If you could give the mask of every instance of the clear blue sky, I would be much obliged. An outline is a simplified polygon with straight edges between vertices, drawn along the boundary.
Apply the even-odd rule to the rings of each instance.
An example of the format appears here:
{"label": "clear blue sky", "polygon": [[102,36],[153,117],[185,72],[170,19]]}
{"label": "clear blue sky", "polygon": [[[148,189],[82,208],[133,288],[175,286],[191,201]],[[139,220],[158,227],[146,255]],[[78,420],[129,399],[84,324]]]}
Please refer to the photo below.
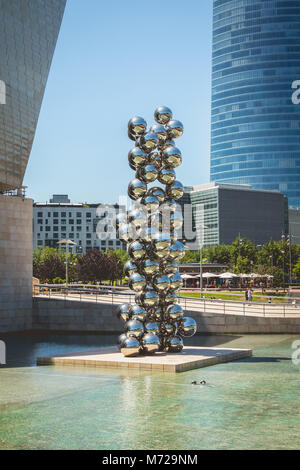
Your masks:
{"label": "clear blue sky", "polygon": [[182,121],[185,127],[185,135],[176,141],[183,154],[183,164],[177,171],[178,179],[185,185],[194,185],[209,182],[210,111],[212,0],[153,0],[149,2],[117,0],[109,2],[102,0],[68,0],[44,99],[32,152],[24,182],[28,187],[28,195],[38,201],[47,201],[53,193],[68,193],[73,202],[116,202],[120,194],[126,194],[128,183],[134,174],[128,165],[127,154],[133,143],[127,137],[127,123],[130,117],[141,114],[152,125],[154,109],[159,105],[168,105],[173,111],[174,117]]}

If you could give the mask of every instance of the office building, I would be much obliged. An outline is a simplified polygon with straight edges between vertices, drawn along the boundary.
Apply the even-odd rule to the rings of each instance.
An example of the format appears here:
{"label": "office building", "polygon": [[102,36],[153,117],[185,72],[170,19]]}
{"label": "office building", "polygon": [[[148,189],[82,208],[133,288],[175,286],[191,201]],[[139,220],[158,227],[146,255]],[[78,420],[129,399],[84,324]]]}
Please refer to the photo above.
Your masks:
{"label": "office building", "polygon": [[292,95],[295,91],[291,85],[300,78],[300,0],[214,0],[213,7],[212,112],[211,141],[211,181],[239,184],[249,184],[256,189],[280,191],[286,195],[291,206],[300,207],[300,104],[293,104]]}
{"label": "office building", "polygon": [[39,247],[43,248],[48,246],[56,248],[60,240],[69,239],[75,243],[73,253],[84,253],[88,250],[95,248],[100,250],[125,248],[127,247],[114,236],[114,223],[115,215],[120,212],[124,212],[125,208],[116,204],[110,205],[79,203],[80,204],[71,203],[68,195],[53,195],[49,203],[35,203],[33,210],[33,245],[35,249]]}
{"label": "office building", "polygon": [[[269,241],[271,237],[275,240],[280,240],[282,235],[288,232],[288,202],[286,197],[279,192],[253,189],[250,185],[238,185],[214,182],[193,187],[186,187],[184,197],[179,201],[184,211],[184,232],[183,236],[187,241],[187,246],[193,250],[198,250],[201,242],[206,246],[211,246],[219,244],[231,244],[238,236],[247,238],[258,244],[263,244]],[[192,242],[193,238],[189,237],[186,225],[192,226],[196,242]]]}
{"label": "office building", "polygon": [[0,13],[1,17],[0,28],[0,83],[1,87],[0,106],[0,332],[23,330],[31,328],[32,290],[32,200],[26,198],[22,188],[24,175],[30,154],[49,71],[57,40],[66,2],[66,0],[0,0]]}

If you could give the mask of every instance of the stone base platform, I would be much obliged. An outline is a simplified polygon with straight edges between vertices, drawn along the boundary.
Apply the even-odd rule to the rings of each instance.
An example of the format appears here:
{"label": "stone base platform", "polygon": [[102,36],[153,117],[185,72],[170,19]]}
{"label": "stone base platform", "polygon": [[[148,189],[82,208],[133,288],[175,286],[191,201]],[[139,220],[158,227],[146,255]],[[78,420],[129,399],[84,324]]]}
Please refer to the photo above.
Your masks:
{"label": "stone base platform", "polygon": [[120,353],[116,347],[102,349],[95,351],[82,351],[77,353],[60,355],[52,357],[41,357],[37,358],[37,365],[90,366],[95,367],[105,367],[109,368],[113,367],[170,372],[184,372],[190,370],[236,360],[243,358],[252,356],[252,350],[248,349],[213,348],[195,347],[184,347],[182,353],[168,354],[163,352],[148,356],[143,356],[126,358]]}

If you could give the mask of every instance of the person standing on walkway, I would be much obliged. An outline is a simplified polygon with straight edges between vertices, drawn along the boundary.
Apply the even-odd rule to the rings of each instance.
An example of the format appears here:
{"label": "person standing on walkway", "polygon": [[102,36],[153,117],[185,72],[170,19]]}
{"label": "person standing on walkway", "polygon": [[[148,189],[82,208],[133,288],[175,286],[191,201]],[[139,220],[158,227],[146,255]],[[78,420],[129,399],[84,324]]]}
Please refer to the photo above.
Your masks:
{"label": "person standing on walkway", "polygon": [[252,291],[250,288],[248,291],[248,301],[251,302],[252,300]]}
{"label": "person standing on walkway", "polygon": [[245,293],[245,301],[248,301],[248,291],[246,288]]}

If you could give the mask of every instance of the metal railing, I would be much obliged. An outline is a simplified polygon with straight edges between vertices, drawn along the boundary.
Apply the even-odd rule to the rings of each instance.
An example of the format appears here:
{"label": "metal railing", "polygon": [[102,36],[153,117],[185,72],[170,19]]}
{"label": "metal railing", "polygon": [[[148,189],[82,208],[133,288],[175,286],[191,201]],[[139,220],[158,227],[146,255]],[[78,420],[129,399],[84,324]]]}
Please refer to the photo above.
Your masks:
{"label": "metal railing", "polygon": [[[178,303],[186,310],[198,311],[209,314],[215,314],[247,316],[272,317],[295,317],[300,316],[300,304],[293,299],[289,302],[275,303],[253,302],[237,300],[230,300],[184,297],[178,296]],[[121,303],[134,303],[136,295],[125,288],[103,287],[105,286],[77,287],[73,286],[67,287],[63,286],[43,285],[34,285],[33,297],[35,297],[52,300],[77,301],[84,302],[120,304]]]}

